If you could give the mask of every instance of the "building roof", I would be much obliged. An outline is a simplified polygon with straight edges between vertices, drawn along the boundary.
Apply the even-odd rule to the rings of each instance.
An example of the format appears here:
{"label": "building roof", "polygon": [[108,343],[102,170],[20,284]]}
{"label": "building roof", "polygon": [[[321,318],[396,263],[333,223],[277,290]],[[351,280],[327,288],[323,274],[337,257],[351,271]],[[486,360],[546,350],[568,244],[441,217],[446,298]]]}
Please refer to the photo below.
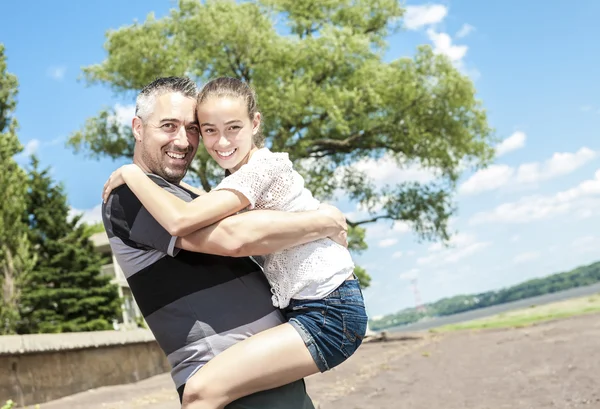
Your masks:
{"label": "building roof", "polygon": [[106,232],[101,232],[99,233],[93,234],[90,238],[94,245],[97,250],[103,253],[107,253],[111,252],[109,241],[108,237]]}
{"label": "building roof", "polygon": [[149,330],[139,329],[126,331],[103,331],[51,334],[6,335],[0,337],[0,355],[32,353],[48,351],[75,350],[78,349],[128,344],[150,342],[155,340],[153,335]]}

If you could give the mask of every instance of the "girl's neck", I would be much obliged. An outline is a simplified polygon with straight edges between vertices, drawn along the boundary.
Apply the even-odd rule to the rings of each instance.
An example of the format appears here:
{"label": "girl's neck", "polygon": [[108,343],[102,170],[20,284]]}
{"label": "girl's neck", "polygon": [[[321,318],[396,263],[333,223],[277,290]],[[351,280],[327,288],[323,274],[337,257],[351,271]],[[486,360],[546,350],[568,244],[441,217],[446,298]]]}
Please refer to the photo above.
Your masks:
{"label": "girl's neck", "polygon": [[253,145],[253,146],[245,158],[242,159],[239,164],[229,170],[230,173],[234,173],[238,170],[244,165],[247,164],[253,154],[259,149],[257,146]]}

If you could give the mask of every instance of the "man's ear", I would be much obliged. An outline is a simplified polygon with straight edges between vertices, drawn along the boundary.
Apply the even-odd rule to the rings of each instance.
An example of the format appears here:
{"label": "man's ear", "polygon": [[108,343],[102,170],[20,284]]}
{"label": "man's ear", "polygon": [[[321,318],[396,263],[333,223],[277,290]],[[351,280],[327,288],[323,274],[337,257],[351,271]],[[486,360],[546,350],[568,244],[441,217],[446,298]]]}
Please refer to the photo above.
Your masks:
{"label": "man's ear", "polygon": [[141,142],[142,138],[142,132],[143,124],[141,118],[140,118],[136,116],[132,120],[132,131],[136,142]]}
{"label": "man's ear", "polygon": [[261,120],[261,116],[260,112],[256,112],[254,116],[254,118],[252,122],[252,128],[253,126],[252,134],[253,136],[257,134],[260,128]]}

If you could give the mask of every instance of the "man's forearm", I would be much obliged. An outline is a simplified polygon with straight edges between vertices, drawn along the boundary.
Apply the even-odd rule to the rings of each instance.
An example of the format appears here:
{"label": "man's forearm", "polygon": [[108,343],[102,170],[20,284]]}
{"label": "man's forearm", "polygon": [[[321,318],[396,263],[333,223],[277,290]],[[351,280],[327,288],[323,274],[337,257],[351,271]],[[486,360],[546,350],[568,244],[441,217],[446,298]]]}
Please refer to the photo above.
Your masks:
{"label": "man's forearm", "polygon": [[295,212],[285,212],[261,210],[256,210],[229,217],[219,222],[221,228],[226,229],[229,235],[234,236],[239,247],[235,255],[240,257],[254,255],[263,255],[281,251],[288,248],[303,244],[335,234],[339,228],[333,219],[317,211]]}

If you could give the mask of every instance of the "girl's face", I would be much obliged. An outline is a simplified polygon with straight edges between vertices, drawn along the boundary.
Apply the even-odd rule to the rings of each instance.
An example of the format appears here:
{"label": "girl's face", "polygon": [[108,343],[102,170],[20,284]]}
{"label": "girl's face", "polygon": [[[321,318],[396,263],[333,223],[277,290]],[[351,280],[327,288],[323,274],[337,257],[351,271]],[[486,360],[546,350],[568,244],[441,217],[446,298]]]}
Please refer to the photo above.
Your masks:
{"label": "girl's face", "polygon": [[260,123],[260,113],[256,113],[253,119],[250,119],[244,99],[229,97],[211,97],[204,101],[197,107],[198,119],[202,140],[207,151],[220,166],[233,172],[247,162],[250,155],[256,148],[253,141],[253,137],[259,131]]}

